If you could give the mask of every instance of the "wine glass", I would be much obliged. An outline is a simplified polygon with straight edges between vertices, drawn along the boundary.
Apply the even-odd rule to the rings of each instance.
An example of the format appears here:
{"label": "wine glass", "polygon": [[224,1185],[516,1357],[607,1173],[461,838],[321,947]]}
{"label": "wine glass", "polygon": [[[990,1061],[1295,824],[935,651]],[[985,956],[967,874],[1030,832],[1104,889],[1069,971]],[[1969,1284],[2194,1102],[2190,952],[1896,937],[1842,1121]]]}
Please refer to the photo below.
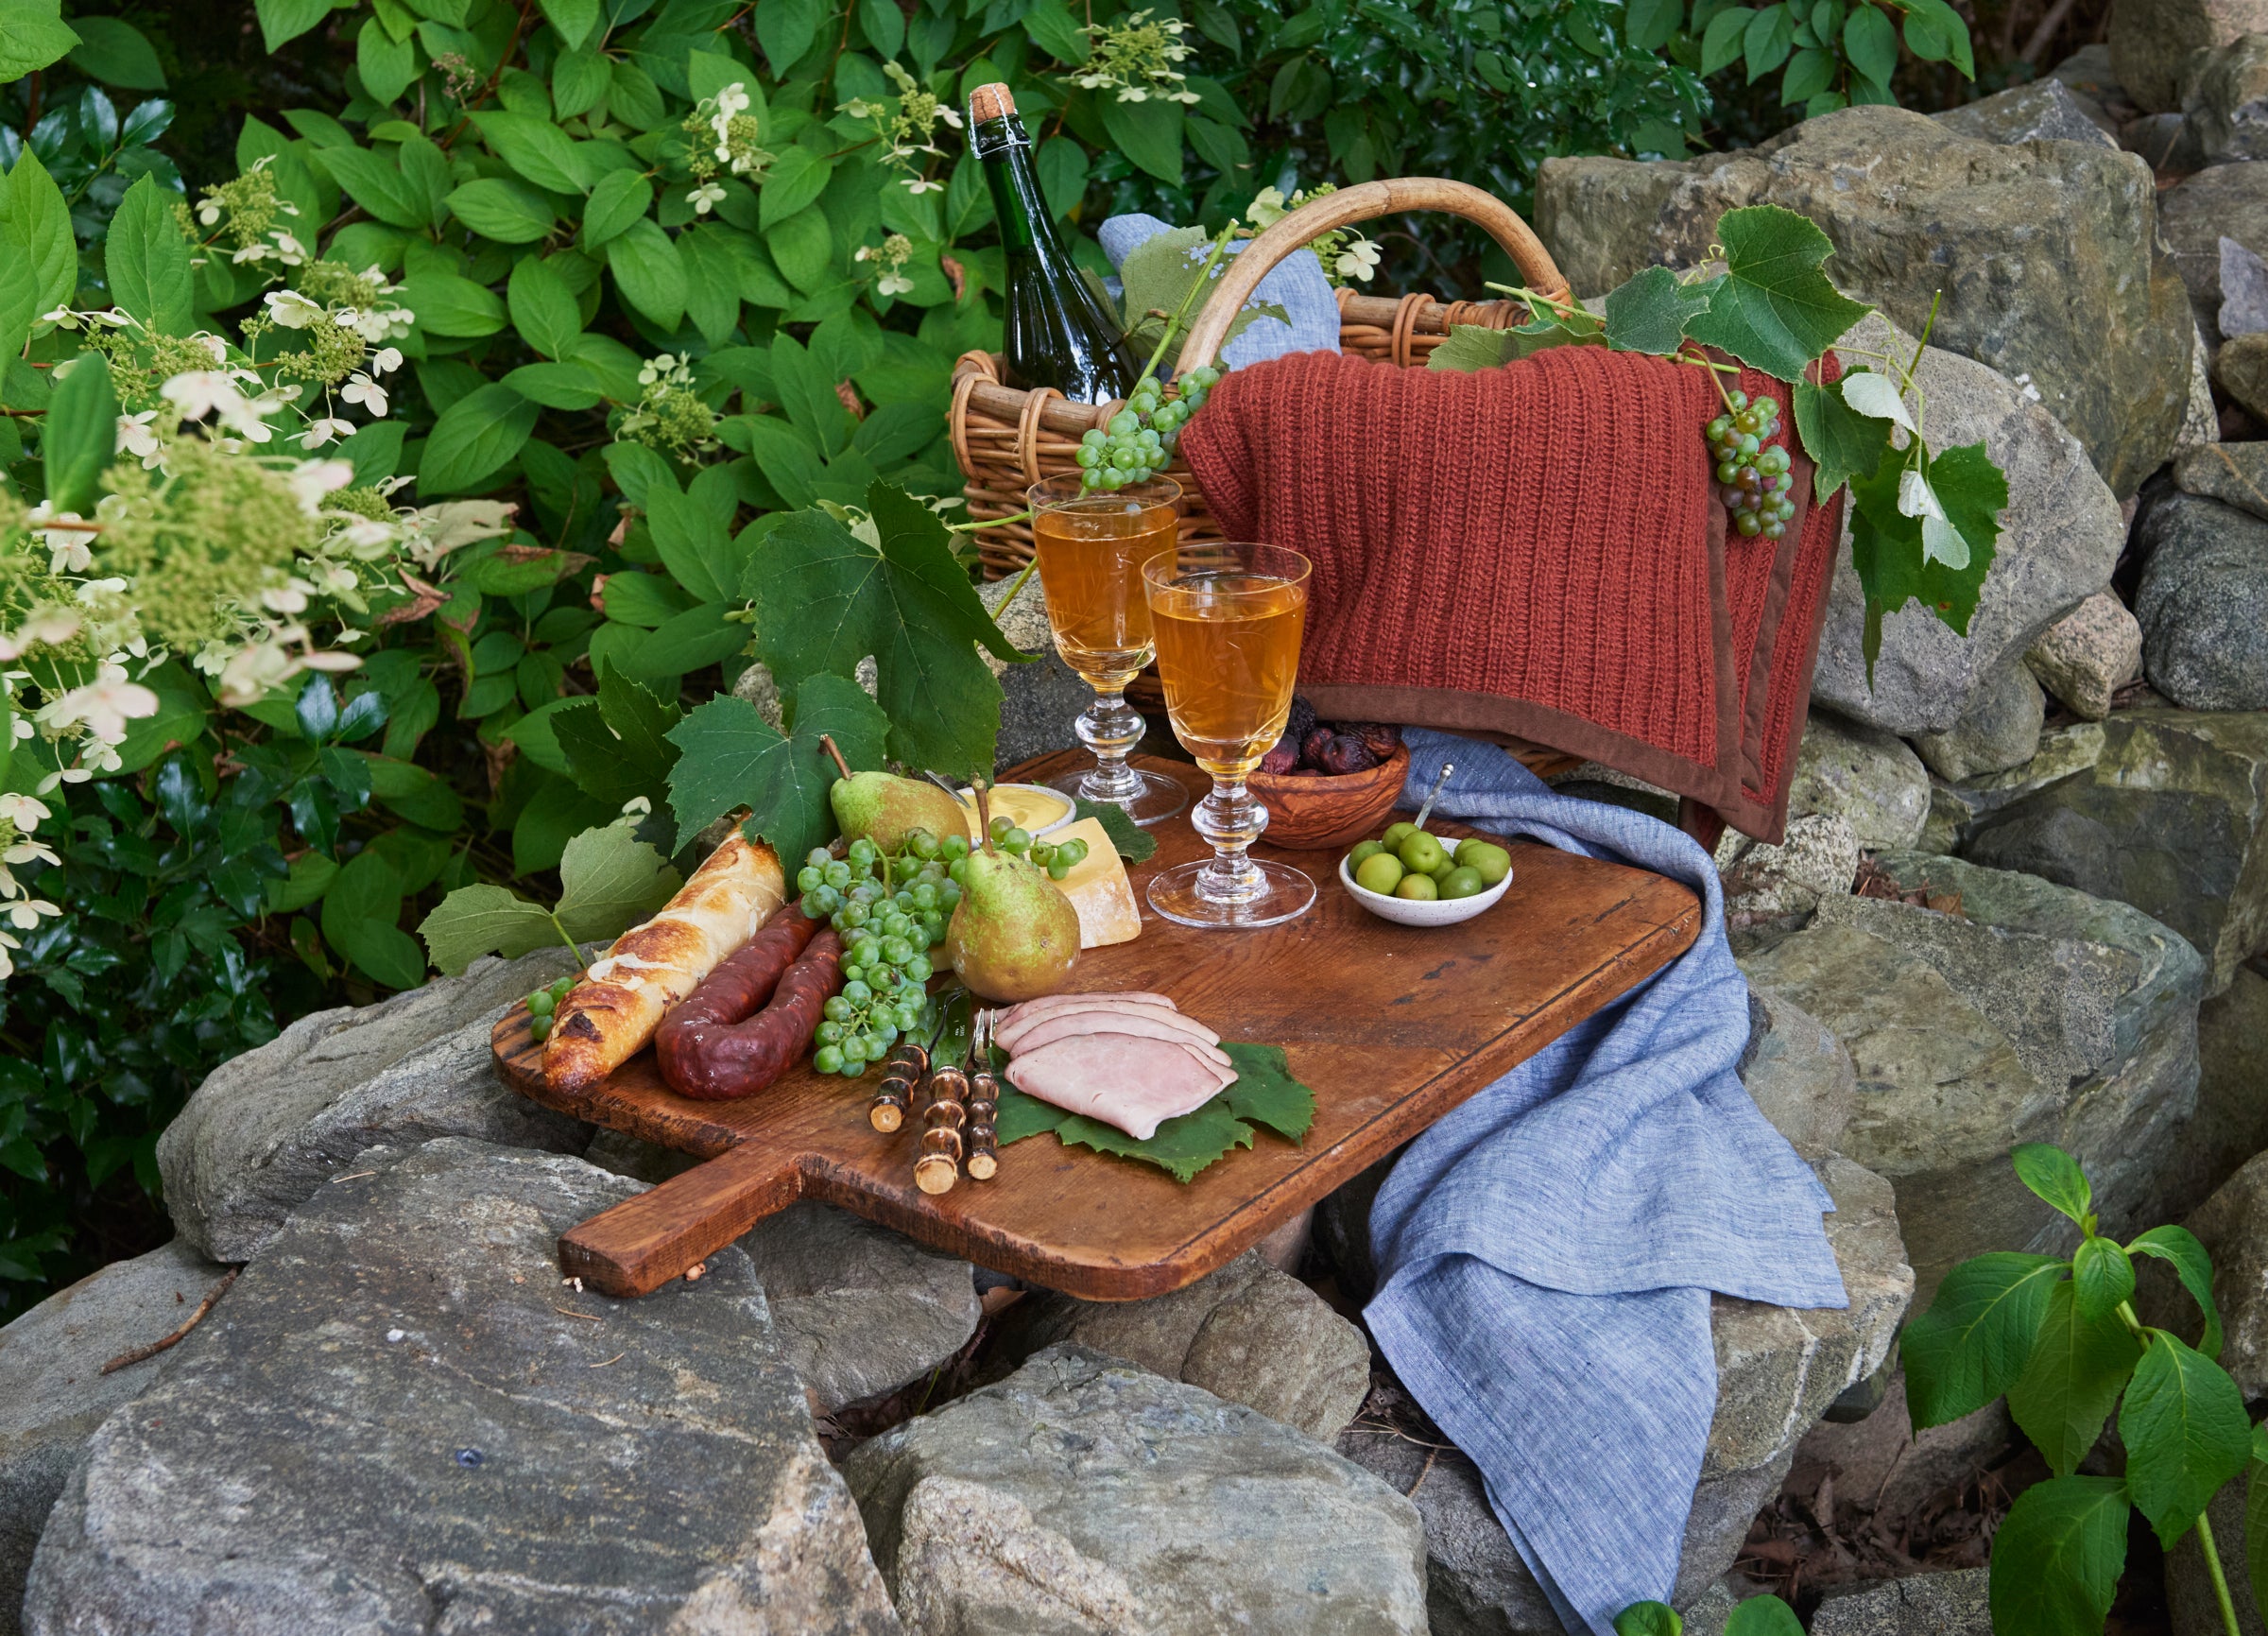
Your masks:
{"label": "wine glass", "polygon": [[1263,543],[1184,544],[1150,559],[1142,568],[1169,717],[1177,738],[1213,780],[1213,790],[1192,811],[1193,827],[1214,847],[1214,858],[1163,870],[1151,879],[1146,896],[1160,915],[1185,925],[1212,928],[1256,927],[1285,921],[1308,910],[1316,896],[1314,882],[1297,868],[1249,857],[1248,848],[1267,825],[1267,810],[1246,788],[1246,776],[1285,730],[1301,643],[1311,564],[1300,553]]}
{"label": "wine glass", "polygon": [[1140,578],[1142,563],[1176,542],[1180,486],[1162,476],[1112,491],[1082,491],[1080,474],[1075,472],[1033,485],[1027,491],[1039,570],[1057,653],[1095,692],[1094,701],[1074,723],[1078,736],[1096,757],[1093,767],[1053,780],[1049,785],[1070,796],[1121,806],[1137,825],[1151,826],[1183,810],[1189,798],[1179,782],[1130,766],[1126,757],[1145,731],[1142,715],[1125,701],[1125,689],[1155,655],[1151,618]]}

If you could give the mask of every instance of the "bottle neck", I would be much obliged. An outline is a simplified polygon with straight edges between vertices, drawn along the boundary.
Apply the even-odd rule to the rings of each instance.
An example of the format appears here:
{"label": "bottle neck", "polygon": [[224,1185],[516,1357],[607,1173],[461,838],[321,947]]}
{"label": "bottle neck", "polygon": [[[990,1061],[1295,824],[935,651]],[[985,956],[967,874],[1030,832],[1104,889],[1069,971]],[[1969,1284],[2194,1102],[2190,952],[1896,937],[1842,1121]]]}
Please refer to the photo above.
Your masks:
{"label": "bottle neck", "polygon": [[972,129],[971,146],[982,163],[995,209],[1002,244],[1011,257],[1033,255],[1068,265],[1068,259],[1055,234],[1044,195],[1039,184],[1032,156],[1032,144],[1016,113],[980,123]]}

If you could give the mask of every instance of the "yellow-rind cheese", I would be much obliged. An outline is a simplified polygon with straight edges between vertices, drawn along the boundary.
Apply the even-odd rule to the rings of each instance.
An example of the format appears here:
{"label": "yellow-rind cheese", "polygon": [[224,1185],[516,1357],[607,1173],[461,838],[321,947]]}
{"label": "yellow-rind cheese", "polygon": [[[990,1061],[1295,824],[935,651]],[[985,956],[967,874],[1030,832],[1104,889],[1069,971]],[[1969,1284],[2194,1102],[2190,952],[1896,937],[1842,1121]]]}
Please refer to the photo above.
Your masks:
{"label": "yellow-rind cheese", "polygon": [[1074,837],[1086,841],[1089,855],[1057,885],[1072,904],[1080,920],[1082,950],[1132,940],[1141,934],[1140,915],[1123,862],[1099,820],[1088,818],[1049,835],[1048,842],[1058,845]]}

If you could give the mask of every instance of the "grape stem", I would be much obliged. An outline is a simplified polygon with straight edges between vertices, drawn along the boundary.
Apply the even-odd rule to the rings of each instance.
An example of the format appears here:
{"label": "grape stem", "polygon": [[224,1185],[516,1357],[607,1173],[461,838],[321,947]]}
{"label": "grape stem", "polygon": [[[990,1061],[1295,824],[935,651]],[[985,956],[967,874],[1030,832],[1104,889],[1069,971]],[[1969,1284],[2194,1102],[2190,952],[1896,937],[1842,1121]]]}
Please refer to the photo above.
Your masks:
{"label": "grape stem", "polygon": [[852,772],[831,735],[822,733],[819,740],[821,747],[833,760],[838,769],[841,779],[848,780],[853,776]]}
{"label": "grape stem", "polygon": [[972,519],[965,522],[945,525],[948,532],[964,532],[1031,520],[1035,514],[1034,509],[1027,509],[999,518],[986,519]]}

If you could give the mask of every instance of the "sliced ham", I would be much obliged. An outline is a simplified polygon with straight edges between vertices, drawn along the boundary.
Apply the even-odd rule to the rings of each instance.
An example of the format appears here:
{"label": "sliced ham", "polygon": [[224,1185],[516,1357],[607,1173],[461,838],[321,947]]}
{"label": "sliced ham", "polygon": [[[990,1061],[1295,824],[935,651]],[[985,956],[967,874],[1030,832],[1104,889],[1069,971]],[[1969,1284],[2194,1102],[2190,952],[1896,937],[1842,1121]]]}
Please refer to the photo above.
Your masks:
{"label": "sliced ham", "polygon": [[1090,1008],[1068,1008],[1017,1027],[1002,1029],[996,1037],[1003,1047],[1016,1053],[1034,1051],[1059,1040],[1084,1033],[1111,1032],[1134,1034],[1177,1041],[1201,1048],[1202,1053],[1224,1068],[1229,1064],[1227,1055],[1218,1050],[1218,1035],[1191,1019],[1155,1007],[1102,1006]]}
{"label": "sliced ham", "polygon": [[996,1020],[1003,1026],[1036,1020],[1066,1006],[1105,1002],[1146,1006],[1171,1011],[1177,1009],[1172,1000],[1163,995],[1143,991],[1089,991],[1045,995],[1016,1005],[1001,1012]]}
{"label": "sliced ham", "polygon": [[1083,1032],[1013,1059],[1007,1075],[1017,1089],[1054,1105],[1110,1124],[1139,1140],[1148,1140],[1161,1121],[1191,1112],[1211,1099],[1235,1076],[1200,1057],[1193,1045],[1147,1035]]}

